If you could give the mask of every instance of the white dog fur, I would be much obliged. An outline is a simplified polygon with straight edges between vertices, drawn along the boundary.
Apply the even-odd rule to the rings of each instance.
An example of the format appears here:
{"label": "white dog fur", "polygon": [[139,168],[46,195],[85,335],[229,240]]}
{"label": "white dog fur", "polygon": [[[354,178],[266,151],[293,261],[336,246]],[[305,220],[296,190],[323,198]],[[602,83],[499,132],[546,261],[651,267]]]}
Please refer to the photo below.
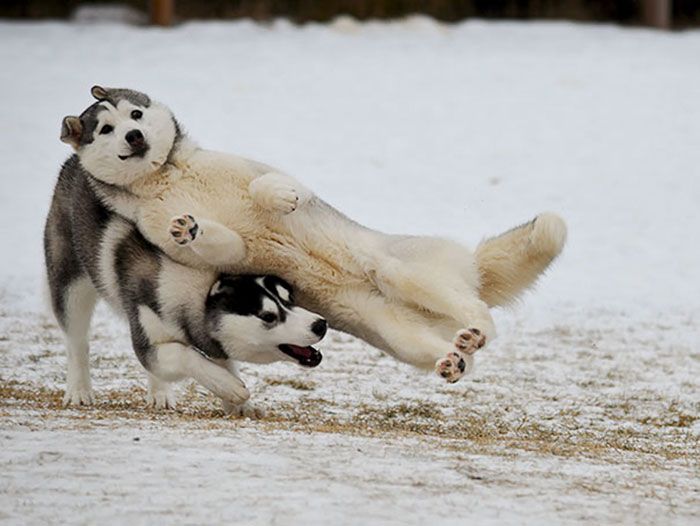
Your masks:
{"label": "white dog fur", "polygon": [[[474,352],[497,335],[488,307],[509,303],[534,282],[561,251],[566,239],[565,223],[550,212],[499,236],[482,242],[474,253],[455,241],[434,237],[388,235],[359,225],[325,203],[295,179],[259,163],[235,156],[201,149],[181,135],[170,110],[155,101],[145,108],[127,99],[110,98],[110,89],[94,88],[93,93],[103,107],[90,144],[75,147],[82,164],[96,180],[119,186],[121,191],[96,182],[96,188],[108,206],[134,222],[145,237],[178,262],[195,267],[211,266],[228,272],[278,274],[297,288],[299,304],[326,317],[332,327],[352,334],[406,362],[425,369],[432,368],[449,382],[455,382],[470,370]],[[148,156],[121,159],[129,150],[123,135],[133,128],[141,131],[150,147]],[[135,122],[130,116],[135,108],[143,112],[143,118]],[[106,124],[115,130],[108,137],[98,132]],[[191,235],[195,222],[199,231]]]}

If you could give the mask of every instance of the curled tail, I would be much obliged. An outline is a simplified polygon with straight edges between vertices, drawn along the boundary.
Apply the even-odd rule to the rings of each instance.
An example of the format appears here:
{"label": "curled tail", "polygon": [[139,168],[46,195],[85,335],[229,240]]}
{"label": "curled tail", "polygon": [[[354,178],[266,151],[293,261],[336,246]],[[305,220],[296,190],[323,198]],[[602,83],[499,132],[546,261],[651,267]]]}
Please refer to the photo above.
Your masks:
{"label": "curled tail", "polygon": [[480,276],[480,296],[490,307],[507,305],[515,301],[521,293],[534,284],[538,278],[561,252],[566,241],[567,231],[565,223],[558,215],[551,213],[543,213],[531,221],[480,243],[475,254]]}

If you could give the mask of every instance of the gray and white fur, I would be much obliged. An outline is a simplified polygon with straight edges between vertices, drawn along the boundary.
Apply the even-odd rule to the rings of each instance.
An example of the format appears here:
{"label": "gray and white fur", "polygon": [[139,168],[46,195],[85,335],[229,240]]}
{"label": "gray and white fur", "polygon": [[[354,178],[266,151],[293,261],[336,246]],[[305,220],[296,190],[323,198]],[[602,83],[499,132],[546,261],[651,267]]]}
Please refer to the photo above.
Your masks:
{"label": "gray and white fur", "polygon": [[[175,402],[169,383],[191,377],[223,400],[226,411],[246,412],[249,392],[237,374],[236,361],[260,363],[287,360],[313,367],[321,361],[321,354],[310,346],[323,338],[327,326],[324,319],[293,304],[292,289],[286,282],[274,276],[232,275],[190,268],[176,263],[143,238],[133,224],[108,210],[97,197],[77,156],[73,155],[61,169],[46,223],[44,239],[46,266],[53,310],[65,336],[68,356],[67,383],[64,404],[80,405],[93,403],[88,356],[88,332],[97,297],[103,297],[128,320],[134,351],[149,375],[149,406],[172,407]],[[91,126],[98,108],[90,107],[80,118],[87,129]]]}
{"label": "gray and white fur", "polygon": [[263,164],[234,155],[199,148],[180,132],[180,127],[168,108],[135,91],[94,87],[91,92],[98,102],[91,106],[97,125],[78,117],[64,118],[62,140],[72,145],[99,196],[111,209],[134,222],[141,234],[175,261],[193,268],[209,268],[234,272],[274,274],[288,280],[298,291],[300,304],[322,314],[334,328],[353,334],[401,360],[434,371],[448,382],[457,382],[471,370],[475,353],[496,337],[496,329],[489,308],[511,303],[536,281],[563,249],[567,231],[563,219],[549,212],[501,235],[483,241],[474,252],[457,242],[437,237],[387,234],[356,223],[317,196],[296,179]]}

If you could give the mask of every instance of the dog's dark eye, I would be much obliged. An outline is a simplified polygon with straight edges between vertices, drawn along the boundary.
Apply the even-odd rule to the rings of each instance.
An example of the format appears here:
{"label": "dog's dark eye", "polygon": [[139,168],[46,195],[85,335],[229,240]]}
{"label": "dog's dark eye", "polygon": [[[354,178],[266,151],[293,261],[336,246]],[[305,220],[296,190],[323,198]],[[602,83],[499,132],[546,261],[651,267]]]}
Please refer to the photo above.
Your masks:
{"label": "dog's dark eye", "polygon": [[143,115],[143,113],[139,110],[133,110],[131,113],[131,118],[135,120],[139,120]]}
{"label": "dog's dark eye", "polygon": [[99,133],[102,134],[108,134],[112,132],[114,128],[110,125],[104,125],[101,129]]}
{"label": "dog's dark eye", "polygon": [[277,320],[277,316],[273,313],[269,312],[265,312],[259,316],[261,320],[267,323],[272,323],[276,321]]}

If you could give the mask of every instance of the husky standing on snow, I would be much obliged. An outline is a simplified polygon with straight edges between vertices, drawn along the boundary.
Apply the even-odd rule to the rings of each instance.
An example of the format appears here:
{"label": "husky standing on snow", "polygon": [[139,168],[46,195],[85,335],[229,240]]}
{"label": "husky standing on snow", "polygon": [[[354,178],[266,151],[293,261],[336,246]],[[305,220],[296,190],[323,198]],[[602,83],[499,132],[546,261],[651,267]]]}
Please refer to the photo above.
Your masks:
{"label": "husky standing on snow", "polygon": [[298,291],[300,304],[325,316],[332,327],[356,336],[406,362],[422,368],[432,368],[449,382],[455,382],[470,370],[475,352],[496,336],[489,307],[509,303],[534,282],[562,250],[566,236],[565,223],[555,214],[542,214],[530,222],[480,244],[474,254],[458,243],[440,238],[383,234],[355,223],[310,192],[296,180],[265,165],[235,156],[199,149],[184,135],[169,108],[136,91],[94,87],[91,94],[98,100],[79,117],[69,116],[63,120],[62,140],[72,145],[96,192],[110,209],[133,221],[142,235],[178,262],[196,268],[213,268],[237,272],[272,273],[287,279]]}
{"label": "husky standing on snow", "polygon": [[[251,415],[256,410],[245,403],[250,394],[237,374],[236,361],[260,363],[287,360],[312,368],[321,362],[321,353],[309,346],[323,339],[327,325],[324,319],[293,304],[291,286],[275,276],[219,275],[211,270],[189,268],[171,260],[139,234],[134,225],[105,208],[91,188],[88,175],[74,154],[64,165],[59,176],[46,224],[44,241],[47,272],[54,313],[66,337],[68,355],[67,386],[64,405],[86,405],[93,402],[88,357],[88,329],[98,294],[128,318],[133,346],[139,360],[149,373],[149,404],[157,408],[174,407],[175,401],[168,383],[191,377],[222,399],[225,412]],[[95,114],[82,116],[85,127],[95,128]]]}

